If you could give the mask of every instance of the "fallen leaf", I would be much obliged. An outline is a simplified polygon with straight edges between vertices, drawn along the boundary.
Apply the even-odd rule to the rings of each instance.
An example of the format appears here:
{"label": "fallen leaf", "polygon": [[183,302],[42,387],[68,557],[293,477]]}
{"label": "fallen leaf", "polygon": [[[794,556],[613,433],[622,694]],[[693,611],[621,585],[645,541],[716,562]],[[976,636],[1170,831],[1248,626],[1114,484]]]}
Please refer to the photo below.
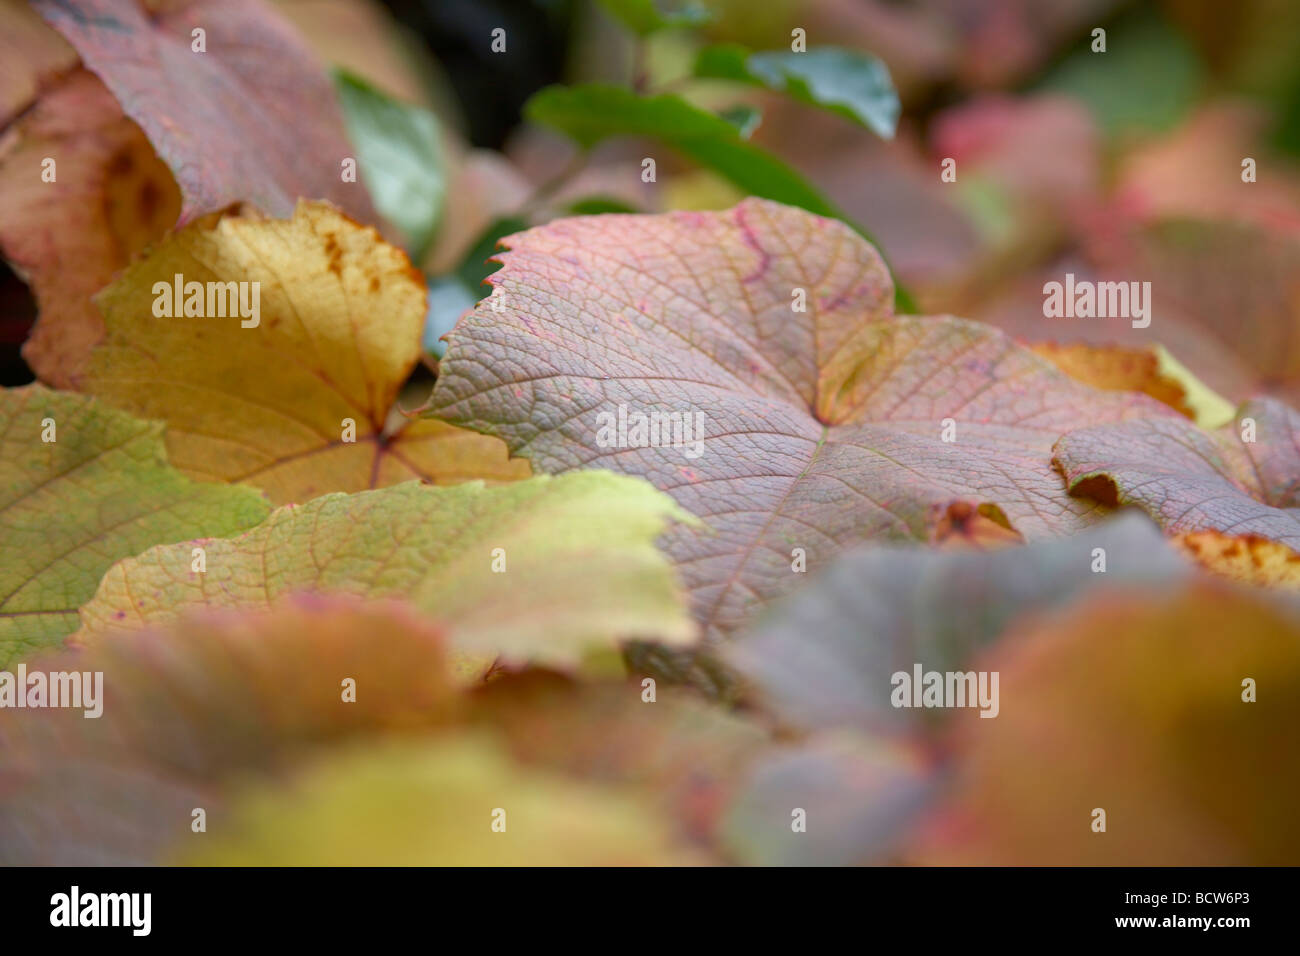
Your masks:
{"label": "fallen leaf", "polygon": [[[1064,435],[1054,448],[1054,461],[1066,479],[1071,493],[1110,505],[1134,505],[1148,512],[1169,535],[1201,531],[1260,536],[1293,549],[1300,548],[1300,413],[1273,399],[1261,398],[1241,406],[1237,421],[1216,432],[1202,430],[1189,421],[1170,418],[1128,422],[1077,429]],[[1253,428],[1253,441],[1241,440]]]}
{"label": "fallen leaf", "polygon": [[[950,318],[894,317],[890,277],[872,248],[843,224],[752,198],[726,213],[679,213],[660,216],[600,216],[560,221],[508,238],[493,292],[452,330],[429,412],[455,424],[496,435],[543,473],[602,466],[649,478],[708,524],[708,529],[674,528],[662,542],[687,579],[698,618],[709,628],[727,632],[797,581],[798,548],[813,568],[850,545],[871,540],[931,540],[938,521],[959,501],[1030,540],[1076,531],[1097,518],[1095,505],[1069,499],[1050,464],[1052,442],[1077,421],[1081,407],[1097,422],[1176,414],[1145,396],[1099,391],[1076,383],[993,328]],[[703,418],[702,445],[622,447],[612,425],[624,414],[672,413]],[[807,312],[792,310],[800,289],[806,294]],[[941,438],[950,417],[956,441]]]}
{"label": "fallen leaf", "polygon": [[[769,866],[848,866],[887,862],[904,843],[911,826],[921,817],[937,787],[930,763],[923,751],[907,741],[865,738],[851,733],[837,732],[816,736],[799,746],[779,749],[760,757],[730,808],[721,833],[724,848],[741,864]],[[794,829],[801,818],[804,829]]]}
{"label": "fallen leaf", "polygon": [[[229,781],[284,772],[305,754],[351,738],[408,736],[435,731],[456,719],[463,704],[450,677],[443,636],[420,612],[398,601],[366,602],[345,596],[290,595],[270,609],[251,612],[206,609],[186,616],[174,629],[122,632],[96,646],[40,659],[32,668],[103,674],[99,717],[86,720],[78,709],[8,711],[0,729],[0,858],[6,864],[150,864],[193,835],[191,811],[201,806],[215,830],[225,818]],[[354,680],[354,701],[344,703],[344,679]]]}
{"label": "fallen leaf", "polygon": [[1230,535],[1215,531],[1200,531],[1180,534],[1173,537],[1173,543],[1200,565],[1217,574],[1246,585],[1293,590],[1300,590],[1300,553],[1277,542],[1253,535]]}
{"label": "fallen leaf", "polygon": [[[86,397],[51,391],[36,385],[0,391],[0,666],[22,659],[61,640],[78,629],[78,608],[93,596],[103,574],[113,563],[161,542],[179,542],[202,535],[234,534],[259,523],[270,510],[262,496],[251,489],[210,486],[189,481],[167,463],[163,448],[163,427],[158,423],[138,420]],[[176,544],[176,551],[191,562],[191,544]]]}
{"label": "fallen leaf", "polygon": [[711,844],[749,766],[770,744],[770,734],[758,724],[704,700],[687,689],[660,683],[649,701],[643,680],[612,682],[578,681],[550,672],[533,670],[518,674],[506,674],[488,682],[473,693],[466,724],[498,733],[516,760],[582,778],[640,785],[697,844]]}
{"label": "fallen leaf", "polygon": [[[1150,329],[1139,331],[1165,345],[1199,375],[1234,401],[1243,398],[1212,380],[1215,356],[1203,360],[1169,335],[1172,327],[1185,326],[1213,341],[1217,349],[1247,367],[1253,392],[1264,391],[1294,402],[1300,400],[1300,234],[1263,227],[1257,223],[1222,220],[1167,219],[1134,228],[1119,225],[1100,228],[1090,242],[1089,255],[1107,278],[1150,281],[1155,313]],[[1172,329],[1178,335],[1187,334],[1182,327]]]}
{"label": "fallen leaf", "polygon": [[[248,482],[264,490],[275,503],[303,501],[324,493],[380,487],[418,478],[441,485],[476,478],[507,482],[529,474],[527,462],[509,460],[502,442],[433,421],[418,421],[393,431],[385,427],[399,390],[419,361],[425,306],[424,284],[403,253],[325,203],[301,203],[290,221],[247,215],[207,216],[161,242],[97,297],[108,334],[92,356],[83,389],[133,413],[166,421],[169,457],[185,473],[210,480]],[[189,295],[175,296],[176,277],[245,294],[250,314],[253,289],[258,289],[258,315],[248,318],[206,290],[200,316],[179,314]],[[173,313],[158,315],[161,287]]]}
{"label": "fallen leaf", "polygon": [[0,130],[4,129],[12,120],[35,103],[42,91],[62,73],[74,69],[77,63],[77,54],[60,35],[45,24],[25,0],[0,0],[0,60],[6,67],[0,71]]}
{"label": "fallen leaf", "polygon": [[[102,672],[101,716],[87,721],[78,709],[12,711],[0,725],[0,859],[6,864],[154,863],[194,848],[192,809],[205,808],[210,835],[230,832],[232,789],[254,782],[276,791],[307,762],[350,742],[371,752],[401,739],[416,748],[446,745],[487,753],[512,776],[571,782],[579,789],[636,789],[651,814],[674,820],[673,835],[706,846],[740,772],[768,741],[765,730],[664,686],[654,704],[645,704],[638,683],[577,683],[548,672],[507,673],[469,694],[452,677],[443,633],[408,602],[290,593],[266,609],[200,609],[165,627],[117,632],[113,639],[39,660],[43,670]],[[474,811],[487,833],[493,802]],[[511,810],[510,829],[524,829]]]}
{"label": "fallen leaf", "polygon": [[[1116,171],[1116,205],[1130,216],[1149,222],[1178,219],[1248,221],[1280,233],[1296,234],[1300,229],[1300,181],[1282,158],[1274,156],[1263,141],[1269,121],[1268,112],[1243,101],[1213,101],[1201,108],[1169,136],[1137,148],[1122,158]],[[1244,159],[1252,158],[1269,172],[1251,183],[1242,180]]]}
{"label": "fallen leaf", "polygon": [[[167,0],[147,6],[136,0],[34,0],[33,7],[74,46],[88,69],[102,79],[130,118],[138,123],[175,176],[183,196],[182,223],[238,202],[249,201],[269,215],[290,216],[298,198],[329,199],[363,222],[375,222],[375,211],[362,183],[342,181],[342,160],[354,157],[329,78],[294,31],[270,6],[251,0]],[[202,51],[193,31],[204,30]]]}
{"label": "fallen leaf", "polygon": [[[978,665],[1000,671],[1002,707],[998,719],[953,722],[955,754],[951,798],[907,857],[918,863],[1002,865],[1280,865],[1296,859],[1300,830],[1293,826],[1300,760],[1294,728],[1300,720],[1300,622],[1292,610],[1213,582],[1202,582],[1174,594],[1114,596],[1078,604],[1011,637]],[[1105,810],[1105,832],[1094,832],[1095,809]],[[1245,701],[1247,677],[1255,683],[1255,702]]]}
{"label": "fallen leaf", "polygon": [[479,481],[441,489],[412,482],[356,495],[333,494],[273,511],[264,523],[237,538],[201,540],[207,555],[206,574],[190,571],[190,545],[154,548],[109,569],[95,597],[83,609],[78,642],[100,641],[119,629],[164,625],[197,606],[263,608],[283,595],[303,591],[341,592],[359,596],[405,598],[448,628],[457,651],[498,655],[508,662],[539,661],[574,667],[590,647],[613,646],[634,635],[676,645],[692,643],[696,632],[684,608],[674,571],[652,543],[672,520],[690,520],[671,500],[644,482],[600,471],[557,477],[545,476],[488,489]]}
{"label": "fallen leaf", "polygon": [[[91,298],[148,245],[158,240],[175,221],[180,211],[180,195],[174,180],[135,123],[126,117],[103,84],[90,72],[78,69],[45,93],[18,122],[0,137],[0,178],[6,185],[0,192],[0,250],[27,280],[40,306],[40,317],[23,349],[23,358],[43,382],[70,388],[86,366],[91,349],[103,337],[103,322]],[[54,160],[52,183],[44,180],[46,158]]]}
{"label": "fallen leaf", "polygon": [[892,675],[900,671],[910,675],[917,663],[926,671],[963,672],[1019,618],[1056,609],[1098,589],[1133,589],[1149,595],[1191,577],[1194,568],[1165,543],[1159,530],[1145,517],[1132,511],[1117,516],[1078,535],[989,553],[936,551],[924,548],[868,546],[845,553],[726,648],[724,658],[748,681],[754,695],[786,724],[811,729],[845,727],[876,733],[913,733],[932,724],[945,712],[894,707]]}
{"label": "fallen leaf", "polygon": [[1145,350],[1111,346],[1099,346],[1082,343],[1063,344],[1051,343],[1038,343],[1031,346],[1032,350],[1072,377],[1100,389],[1122,391],[1140,391],[1167,405],[1186,417],[1195,419],[1195,414],[1186,402],[1186,392],[1182,383],[1162,372],[1159,355],[1154,349]]}
{"label": "fallen leaf", "polygon": [[671,824],[630,793],[514,766],[490,740],[471,740],[358,746],[331,754],[302,769],[287,783],[252,785],[236,796],[226,827],[202,843],[178,847],[178,862],[199,866],[372,865],[395,866],[618,866],[681,865],[703,861],[674,838]]}
{"label": "fallen leaf", "polygon": [[383,90],[408,102],[424,106],[437,105],[430,86],[437,86],[436,69],[429,56],[418,49],[406,27],[399,23],[381,0],[273,0],[276,9],[311,47],[318,60],[330,66],[345,69],[365,78]]}

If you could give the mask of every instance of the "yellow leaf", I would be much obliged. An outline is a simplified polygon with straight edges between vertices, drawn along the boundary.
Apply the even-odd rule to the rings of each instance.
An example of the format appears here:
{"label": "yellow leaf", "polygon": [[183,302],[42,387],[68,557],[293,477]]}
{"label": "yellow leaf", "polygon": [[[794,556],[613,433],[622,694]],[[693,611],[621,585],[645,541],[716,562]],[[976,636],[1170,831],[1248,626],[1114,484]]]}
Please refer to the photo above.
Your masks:
{"label": "yellow leaf", "polygon": [[1285,545],[1256,535],[1228,535],[1212,529],[1175,535],[1172,541],[1181,549],[1206,569],[1244,584],[1279,588],[1287,590],[1300,590],[1300,553]]}
{"label": "yellow leaf", "polygon": [[273,220],[253,213],[208,215],[166,239],[98,296],[108,338],[91,356],[85,389],[137,414],[166,421],[169,458],[191,476],[220,481],[245,481],[264,489],[275,503],[300,502],[333,491],[352,492],[418,478],[437,484],[453,484],[471,478],[508,482],[529,475],[528,462],[509,460],[503,442],[436,422],[385,428],[399,391],[419,360],[421,331],[426,308],[423,280],[401,251],[324,202],[300,202],[291,220]]}
{"label": "yellow leaf", "polygon": [[513,764],[489,738],[472,736],[449,742],[372,744],[334,751],[283,786],[262,784],[247,788],[236,799],[229,826],[207,843],[186,842],[183,862],[200,865],[448,865],[452,866],[569,865],[602,866],[683,864],[702,860],[678,841],[669,822],[625,789],[577,781]]}

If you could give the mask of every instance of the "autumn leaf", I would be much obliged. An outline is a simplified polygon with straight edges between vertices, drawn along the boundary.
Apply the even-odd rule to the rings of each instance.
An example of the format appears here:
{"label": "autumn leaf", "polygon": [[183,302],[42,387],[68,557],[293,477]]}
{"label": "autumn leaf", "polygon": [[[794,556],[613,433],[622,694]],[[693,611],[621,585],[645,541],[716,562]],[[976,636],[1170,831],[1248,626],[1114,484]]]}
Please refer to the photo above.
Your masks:
{"label": "autumn leaf", "polygon": [[651,692],[644,680],[629,682],[578,680],[548,671],[501,674],[474,691],[466,725],[498,734],[518,762],[589,779],[642,785],[688,836],[701,845],[713,842],[754,761],[770,746],[770,734],[756,722],[717,706],[683,687],[661,683]]}
{"label": "autumn leaf", "polygon": [[[104,572],[115,562],[161,542],[177,542],[203,535],[233,534],[259,523],[270,510],[263,497],[251,489],[218,487],[191,482],[166,463],[160,424],[135,419],[85,397],[29,386],[0,393],[0,666],[25,658],[40,649],[55,644],[78,628],[78,607],[93,596]],[[176,551],[189,554],[189,544],[180,544]]]}
{"label": "autumn leaf", "polygon": [[[240,788],[252,781],[279,806],[294,802],[293,781],[317,758],[350,762],[348,743],[370,752],[405,742],[412,755],[443,746],[466,751],[468,763],[489,762],[506,777],[579,793],[623,795],[636,786],[645,819],[672,820],[672,837],[707,845],[744,767],[768,744],[767,732],[664,686],[653,706],[643,703],[641,686],[627,682],[574,682],[546,672],[508,673],[470,694],[452,678],[443,633],[407,602],[298,594],[254,610],[202,609],[167,627],[123,631],[79,651],[41,659],[42,668],[103,671],[102,716],[86,721],[79,710],[17,711],[0,724],[0,855],[4,863],[152,863],[195,852],[191,810],[205,807],[210,834],[230,833]],[[501,798],[468,809],[421,790],[420,779],[396,774],[374,782],[397,803],[419,796],[422,806],[467,830],[475,830]],[[572,819],[564,800],[532,802],[534,826]],[[323,845],[348,831],[332,818],[297,816]],[[382,839],[415,839],[414,820],[376,815]],[[282,863],[305,862],[312,850],[278,846]],[[629,834],[609,833],[609,838],[635,846]],[[511,809],[510,830],[525,828]],[[564,850],[550,846],[553,861]]]}
{"label": "autumn leaf", "polygon": [[1193,409],[1188,405],[1186,390],[1182,383],[1162,371],[1158,354],[1153,350],[1134,349],[1117,346],[1099,346],[1082,343],[1060,344],[1053,342],[1032,344],[1031,349],[1074,378],[1097,388],[1122,391],[1141,391],[1190,418],[1196,418]]}
{"label": "autumn leaf", "polygon": [[[1267,112],[1243,100],[1221,100],[1208,103],[1168,136],[1141,145],[1123,157],[1117,167],[1115,189],[1120,209],[1145,222],[1186,220],[1252,222],[1278,233],[1295,235],[1300,228],[1300,218],[1295,211],[1300,204],[1300,180],[1282,158],[1274,154],[1265,141],[1269,118]],[[1277,173],[1249,182],[1238,176],[1220,176],[1221,169],[1243,170],[1247,156]]]}
{"label": "autumn leaf", "polygon": [[137,125],[125,116],[104,85],[92,74],[79,68],[34,102],[30,110],[0,137],[0,178],[6,185],[0,192],[0,249],[30,285],[40,307],[39,319],[23,349],[24,359],[42,381],[68,388],[85,369],[91,349],[103,337],[103,322],[91,299],[127,263],[174,224],[180,210],[180,195],[174,180]]}
{"label": "autumn leaf", "polygon": [[447,627],[459,651],[500,656],[507,662],[540,661],[573,666],[594,646],[612,646],[633,635],[677,645],[692,643],[696,632],[684,609],[674,571],[652,543],[671,521],[691,519],[669,499],[644,482],[599,471],[558,477],[544,476],[491,489],[477,481],[443,489],[414,483],[352,495],[334,494],[275,510],[264,523],[237,538],[197,541],[206,551],[206,573],[190,571],[190,545],[155,548],[110,568],[93,600],[84,607],[78,641],[93,642],[123,628],[165,624],[197,606],[263,608],[281,596],[301,591],[339,592],[369,597],[404,597]]}
{"label": "autumn leaf", "polygon": [[875,732],[916,733],[941,713],[894,707],[892,674],[902,671],[910,675],[917,662],[927,671],[966,671],[977,654],[994,644],[1017,619],[1061,607],[1102,586],[1148,593],[1163,591],[1192,575],[1193,567],[1169,546],[1147,518],[1130,511],[1077,535],[996,552],[942,552],[920,548],[867,546],[842,555],[727,647],[723,657],[748,681],[754,695],[787,724],[807,728],[846,727]]}
{"label": "autumn leaf", "polygon": [[[925,751],[908,740],[870,737],[839,731],[818,735],[798,745],[775,749],[757,759],[721,825],[721,845],[741,865],[786,866],[847,866],[889,862],[904,843],[912,826],[924,814],[937,788],[937,777]],[[802,813],[803,829],[795,829]]]}
{"label": "autumn leaf", "polygon": [[487,741],[394,744],[337,752],[308,767],[285,785],[251,787],[237,797],[227,831],[183,852],[178,861],[199,866],[367,865],[400,866],[611,866],[682,865],[703,861],[675,839],[669,821],[656,815],[630,792],[620,792],[513,766]]}
{"label": "autumn leaf", "polygon": [[[1105,230],[1092,241],[1091,257],[1106,275],[1123,278],[1139,274],[1157,290],[1160,314],[1148,332],[1233,401],[1246,397],[1216,383],[1210,376],[1219,366],[1235,362],[1245,368],[1252,391],[1263,391],[1296,403],[1300,398],[1300,235],[1248,223],[1219,220],[1164,219],[1132,230]],[[1194,335],[1208,338],[1217,353],[1202,358],[1173,338]]]}
{"label": "autumn leaf", "polygon": [[77,54],[59,34],[48,27],[24,0],[0,0],[0,61],[6,65],[0,73],[0,131],[35,102],[43,89],[60,75],[76,66]]}
{"label": "autumn leaf", "polygon": [[[99,718],[86,720],[81,710],[12,711],[0,726],[0,856],[6,864],[153,864],[192,834],[192,808],[203,807],[215,825],[225,814],[227,780],[286,771],[303,753],[351,739],[419,735],[450,724],[460,710],[441,632],[403,602],[364,602],[353,598],[294,595],[263,612],[206,611],[188,616],[176,629],[121,632],[89,649],[42,658],[39,666],[53,670],[97,671],[104,674]],[[353,680],[354,700],[343,704],[344,679]]]}
{"label": "autumn leaf", "polygon": [[1170,418],[1128,422],[1079,429],[1064,435],[1056,445],[1053,459],[1067,480],[1071,494],[1111,504],[1133,505],[1145,509],[1168,534],[1208,531],[1265,538],[1300,551],[1300,413],[1273,399],[1260,398],[1241,407],[1237,421],[1216,432],[1205,431],[1184,420]]}
{"label": "autumn leaf", "polygon": [[1300,591],[1300,553],[1287,546],[1260,536],[1251,534],[1227,534],[1216,531],[1194,531],[1176,535],[1171,542],[1203,568],[1237,583],[1245,585]]}
{"label": "autumn leaf", "polygon": [[[799,549],[812,568],[853,544],[874,540],[931,541],[952,507],[980,514],[1030,540],[1076,531],[1096,520],[1096,504],[1069,498],[1051,464],[1051,444],[1087,410],[1092,422],[1176,415],[1147,396],[1096,390],[1075,382],[992,328],[953,318],[893,317],[891,280],[874,249],[844,225],[765,201],[747,200],[729,212],[598,217],[563,220],[508,238],[493,293],[451,331],[429,412],[444,420],[499,436],[543,473],[601,466],[648,478],[708,524],[708,529],[674,528],[663,541],[691,588],[696,615],[708,628],[729,631],[767,601],[798,583]],[[701,446],[621,447],[611,424],[619,415],[652,412],[703,419]]]}
{"label": "autumn leaf", "polygon": [[182,223],[238,202],[250,202],[269,215],[290,216],[299,197],[330,200],[361,221],[374,223],[376,215],[362,184],[342,180],[343,160],[354,157],[328,76],[290,26],[265,4],[251,0],[168,0],[149,9],[138,0],[34,0],[34,8],[74,46],[87,67],[105,82],[128,116],[138,123],[176,178],[183,196]]}
{"label": "autumn leaf", "polygon": [[[1013,636],[977,666],[1000,671],[1002,708],[998,719],[955,722],[952,746],[957,754],[950,799],[908,856],[916,863],[1024,865],[1262,865],[1292,862],[1300,848],[1293,820],[1300,761],[1293,729],[1300,720],[1300,626],[1293,610],[1223,586],[1204,582],[1174,593],[1117,596],[1080,603]],[[1098,809],[1105,811],[1105,832],[1094,832]]]}
{"label": "autumn leaf", "polygon": [[475,478],[506,482],[529,474],[527,462],[510,461],[501,442],[430,420],[389,427],[398,392],[419,360],[426,301],[422,280],[402,252],[325,203],[303,202],[290,220],[267,219],[256,214],[205,217],[161,242],[97,297],[107,330],[106,340],[93,354],[82,388],[138,415],[166,420],[169,457],[185,473],[210,480],[247,482],[265,490],[274,503],[303,501],[324,493],[381,487],[416,478],[443,485]]}

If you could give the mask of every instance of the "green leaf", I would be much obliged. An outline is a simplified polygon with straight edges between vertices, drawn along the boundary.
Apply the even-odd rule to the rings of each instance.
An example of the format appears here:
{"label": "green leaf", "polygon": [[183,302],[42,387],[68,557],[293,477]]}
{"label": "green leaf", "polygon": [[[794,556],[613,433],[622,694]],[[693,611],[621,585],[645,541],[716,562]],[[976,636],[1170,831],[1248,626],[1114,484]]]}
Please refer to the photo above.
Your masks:
{"label": "green leaf", "polygon": [[494,254],[500,239],[528,228],[527,221],[516,217],[504,217],[494,221],[482,232],[454,271],[429,280],[428,308],[423,335],[423,346],[425,351],[441,357],[446,349],[440,338],[453,328],[460,316],[491,291],[483,282],[500,267],[498,263],[488,261]]}
{"label": "green leaf", "polygon": [[840,214],[824,196],[792,169],[765,151],[744,142],[733,124],[674,95],[643,97],[620,87],[593,84],[570,87],[555,85],[537,92],[524,107],[525,116],[531,121],[556,129],[588,148],[610,137],[635,136],[655,138],[705,167],[714,170],[748,193],[799,207],[821,215],[838,218]]}
{"label": "green leaf", "polygon": [[597,470],[557,478],[543,477],[492,488],[477,481],[443,488],[412,482],[354,495],[332,494],[275,510],[263,524],[238,538],[206,540],[207,572],[190,574],[190,545],[156,548],[113,566],[83,611],[81,637],[85,642],[116,630],[169,623],[197,607],[261,607],[295,592],[345,593],[372,598],[405,598],[449,629],[456,651],[502,655],[507,661],[538,660],[553,664],[577,664],[591,648],[613,646],[632,635],[687,645],[696,639],[676,576],[654,542],[674,520],[693,524],[695,519],[646,482]]}
{"label": "green leaf", "polygon": [[739,44],[723,44],[702,49],[695,66],[695,75],[704,78],[732,80],[787,94],[795,99],[833,112],[869,129],[887,140],[894,136],[900,111],[900,104],[887,67],[880,59],[865,53],[834,47],[823,47],[806,52],[780,51],[753,53]]}
{"label": "green leaf", "polygon": [[442,212],[446,191],[443,150],[438,120],[430,111],[396,101],[355,75],[339,69],[334,75],[335,85],[344,113],[349,136],[357,152],[359,169],[381,215],[401,230],[408,250],[415,261],[421,261],[429,249]]}
{"label": "green leaf", "polygon": [[[524,113],[529,120],[564,133],[586,148],[618,135],[654,138],[719,174],[745,192],[846,222],[867,240],[874,241],[864,229],[848,220],[824,195],[791,168],[767,152],[744,141],[736,127],[723,118],[698,108],[677,95],[642,97],[620,87],[596,84],[572,87],[553,85],[538,92],[525,104]],[[895,287],[899,311],[915,312],[914,302],[901,286]]]}
{"label": "green leaf", "polygon": [[1206,70],[1192,44],[1159,15],[1145,12],[1130,17],[1120,26],[1109,31],[1107,52],[1094,54],[1086,42],[1079,51],[1054,68],[1039,83],[1040,90],[1071,95],[1089,107],[1105,132],[1110,136],[1170,130],[1185,118],[1195,105],[1206,78]]}
{"label": "green leaf", "polygon": [[618,214],[639,213],[643,211],[621,200],[612,197],[598,196],[592,196],[577,201],[568,206],[567,211],[573,215],[590,215],[616,213]]}
{"label": "green leaf", "polygon": [[[137,419],[83,396],[32,386],[0,392],[0,573],[0,666],[25,657],[38,649],[55,644],[77,629],[78,608],[92,597],[103,573],[115,562],[159,543],[181,541],[203,535],[233,534],[259,523],[269,512],[269,503],[254,489],[193,482],[167,463],[161,423]],[[176,545],[177,555],[190,556],[190,544]]]}
{"label": "green leaf", "polygon": [[748,140],[761,123],[762,111],[756,107],[743,104],[720,111],[719,116],[736,127],[742,139]]}
{"label": "green leaf", "polygon": [[666,29],[698,26],[710,21],[713,15],[708,9],[695,2],[683,3],[677,11],[663,11],[655,0],[598,0],[599,5],[610,15],[631,31],[642,37]]}

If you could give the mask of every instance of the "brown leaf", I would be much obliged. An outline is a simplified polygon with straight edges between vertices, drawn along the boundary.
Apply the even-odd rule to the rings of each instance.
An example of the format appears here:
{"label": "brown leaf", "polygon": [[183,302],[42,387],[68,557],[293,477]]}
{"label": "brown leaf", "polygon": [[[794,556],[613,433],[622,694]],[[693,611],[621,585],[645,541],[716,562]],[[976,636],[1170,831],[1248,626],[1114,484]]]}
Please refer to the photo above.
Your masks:
{"label": "brown leaf", "polygon": [[[1295,800],[1300,788],[1300,751],[1294,729],[1300,721],[1300,625],[1294,613],[1245,593],[1203,582],[1171,596],[1131,595],[1089,600],[1018,634],[976,666],[1000,672],[1001,713],[995,720],[955,720],[953,744],[958,753],[951,799],[911,856],[918,862],[989,865],[1251,865],[1291,863],[1300,851],[1300,830],[1294,826]],[[1093,831],[1094,810],[1105,810],[1105,832]],[[1255,683],[1255,703],[1245,700],[1247,678]]]}
{"label": "brown leaf", "polygon": [[[0,137],[0,177],[6,185],[0,192],[0,249],[28,281],[40,307],[40,317],[23,349],[23,357],[41,380],[59,387],[72,387],[85,368],[91,350],[103,337],[103,320],[90,298],[137,254],[175,223],[182,203],[176,183],[137,125],[125,116],[105,86],[91,73],[80,68],[43,95],[23,118]],[[54,159],[55,182],[42,180],[44,158]]]}
{"label": "brown leaf", "polygon": [[1213,530],[1233,535],[1256,535],[1293,548],[1300,548],[1300,414],[1273,399],[1258,399],[1240,408],[1238,421],[1217,432],[1204,431],[1189,421],[1172,418],[1142,420],[1084,428],[1068,433],[1056,444],[1054,462],[1065,476],[1072,494],[1089,497],[1110,505],[1136,505],[1149,513],[1168,534]]}
{"label": "brown leaf", "polygon": [[[270,215],[289,216],[299,198],[328,199],[361,221],[374,223],[377,217],[363,184],[341,182],[341,161],[353,155],[329,78],[290,26],[269,7],[253,0],[165,0],[150,10],[138,0],[35,0],[35,8],[74,46],[88,68],[102,79],[130,117],[136,121],[175,175],[184,199],[180,222],[246,200]],[[205,52],[195,51],[197,28],[205,31]]]}

